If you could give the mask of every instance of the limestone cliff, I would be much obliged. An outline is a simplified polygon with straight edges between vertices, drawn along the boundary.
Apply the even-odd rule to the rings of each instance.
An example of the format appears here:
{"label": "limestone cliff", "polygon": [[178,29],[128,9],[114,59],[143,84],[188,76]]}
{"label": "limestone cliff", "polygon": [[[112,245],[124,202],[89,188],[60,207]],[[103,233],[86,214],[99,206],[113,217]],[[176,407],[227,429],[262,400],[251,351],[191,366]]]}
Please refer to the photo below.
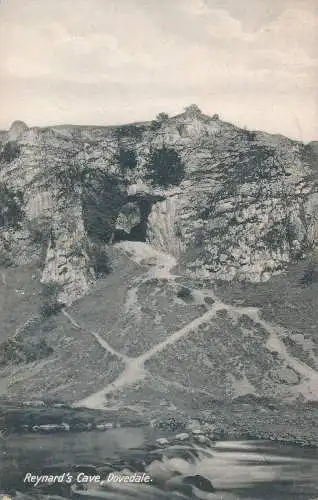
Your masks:
{"label": "limestone cliff", "polygon": [[[220,120],[218,115],[211,117],[188,110],[182,114],[165,120],[112,127],[88,127],[64,126],[45,128],[30,128],[17,121],[2,140],[0,182],[10,193],[21,213],[17,223],[3,219],[1,227],[1,253],[17,264],[40,258],[43,282],[57,282],[62,285],[61,302],[69,304],[87,291],[98,273],[91,250],[103,253],[114,239],[146,239],[153,245],[174,255],[191,274],[224,280],[265,281],[285,268],[289,263],[306,255],[317,244],[318,197],[317,180],[317,160],[315,142],[308,146],[281,136],[243,130]],[[2,203],[3,214],[8,210],[7,202]]]}

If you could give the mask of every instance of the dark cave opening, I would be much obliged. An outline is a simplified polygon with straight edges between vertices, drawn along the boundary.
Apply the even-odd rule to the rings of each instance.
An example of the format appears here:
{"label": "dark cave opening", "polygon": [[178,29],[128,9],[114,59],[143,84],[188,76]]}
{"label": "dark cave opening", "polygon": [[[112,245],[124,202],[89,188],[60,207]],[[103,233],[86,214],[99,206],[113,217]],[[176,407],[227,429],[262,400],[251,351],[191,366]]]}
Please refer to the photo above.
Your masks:
{"label": "dark cave opening", "polygon": [[127,201],[138,205],[140,212],[140,218],[141,220],[139,224],[133,227],[129,233],[123,230],[115,229],[113,239],[113,243],[125,240],[128,241],[137,241],[144,242],[146,241],[148,220],[152,207],[156,202],[164,200],[164,197],[160,196],[150,195],[133,195],[129,196]]}

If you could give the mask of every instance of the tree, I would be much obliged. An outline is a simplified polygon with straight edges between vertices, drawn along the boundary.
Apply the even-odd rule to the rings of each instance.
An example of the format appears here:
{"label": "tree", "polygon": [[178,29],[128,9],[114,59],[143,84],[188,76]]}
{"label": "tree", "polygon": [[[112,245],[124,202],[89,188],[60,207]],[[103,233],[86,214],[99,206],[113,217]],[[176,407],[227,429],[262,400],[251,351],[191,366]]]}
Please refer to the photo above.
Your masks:
{"label": "tree", "polygon": [[200,116],[202,113],[199,107],[195,104],[191,104],[190,106],[185,107],[185,112],[189,117],[193,117]]}
{"label": "tree", "polygon": [[185,174],[185,168],[179,155],[175,149],[164,146],[160,149],[154,150],[150,155],[148,165],[147,179],[151,180],[152,184],[155,186],[167,187],[171,185],[179,185]]}
{"label": "tree", "polygon": [[167,113],[163,112],[159,113],[156,117],[156,120],[161,123],[167,121],[169,119],[169,115]]}

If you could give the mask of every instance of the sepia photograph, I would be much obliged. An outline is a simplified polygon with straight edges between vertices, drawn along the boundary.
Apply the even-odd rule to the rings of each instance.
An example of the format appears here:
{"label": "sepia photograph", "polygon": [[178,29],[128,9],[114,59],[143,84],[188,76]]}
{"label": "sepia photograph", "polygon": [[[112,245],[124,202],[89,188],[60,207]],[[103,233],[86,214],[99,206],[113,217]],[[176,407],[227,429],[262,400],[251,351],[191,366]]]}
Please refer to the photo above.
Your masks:
{"label": "sepia photograph", "polygon": [[0,0],[0,500],[318,500],[318,0]]}

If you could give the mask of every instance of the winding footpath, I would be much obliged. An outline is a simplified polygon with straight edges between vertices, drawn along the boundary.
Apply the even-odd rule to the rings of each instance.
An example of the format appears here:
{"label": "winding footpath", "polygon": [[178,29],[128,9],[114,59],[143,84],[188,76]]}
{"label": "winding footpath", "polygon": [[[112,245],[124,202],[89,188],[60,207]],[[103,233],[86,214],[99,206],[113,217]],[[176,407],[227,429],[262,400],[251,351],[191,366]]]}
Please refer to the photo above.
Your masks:
{"label": "winding footpath", "polygon": [[[269,339],[266,347],[277,351],[291,368],[305,379],[298,385],[298,389],[309,394],[312,399],[318,399],[318,372],[291,355],[287,350],[278,333],[282,329],[269,323],[262,318],[259,309],[254,307],[244,307],[227,304],[218,299],[213,291],[209,290],[196,289],[192,292],[204,302],[204,297],[210,297],[214,302],[209,310],[199,317],[191,321],[186,325],[173,333],[163,341],[155,345],[139,356],[134,358],[125,355],[111,347],[98,333],[88,330],[74,319],[68,311],[64,309],[63,313],[75,328],[85,331],[92,335],[101,347],[124,363],[125,367],[123,372],[111,383],[101,390],[84,399],[77,402],[73,406],[83,406],[96,409],[105,407],[107,395],[121,389],[130,387],[145,379],[148,373],[145,367],[145,363],[169,346],[173,345],[181,339],[193,332],[202,324],[213,319],[219,311],[226,311],[232,316],[248,316],[254,323],[262,326],[269,335]],[[179,276],[172,274],[171,270],[175,265],[175,260],[170,256],[156,251],[146,244],[140,244],[145,246],[146,257],[156,258],[156,263],[143,277],[138,279],[138,285],[151,277],[164,277],[174,280]],[[143,261],[140,255],[129,257],[136,262]],[[138,249],[139,253],[142,248],[139,243]],[[132,248],[134,243],[129,242]]]}

